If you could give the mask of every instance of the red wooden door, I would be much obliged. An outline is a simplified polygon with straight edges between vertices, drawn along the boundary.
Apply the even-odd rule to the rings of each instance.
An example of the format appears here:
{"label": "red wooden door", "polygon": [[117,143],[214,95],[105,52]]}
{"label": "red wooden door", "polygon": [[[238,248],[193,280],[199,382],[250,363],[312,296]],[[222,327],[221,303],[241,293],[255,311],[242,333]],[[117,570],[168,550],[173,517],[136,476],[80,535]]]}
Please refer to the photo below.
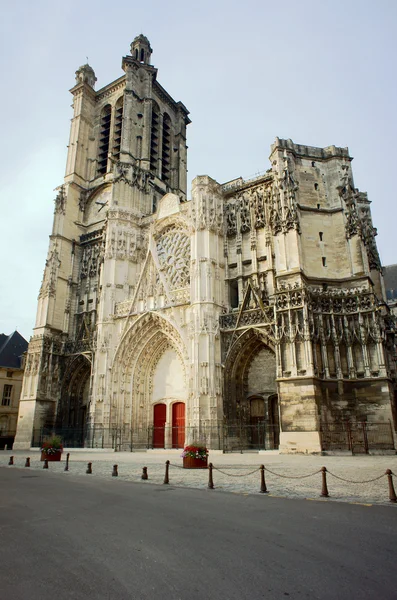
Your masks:
{"label": "red wooden door", "polygon": [[185,440],[185,405],[182,401],[177,403],[173,404],[172,411],[172,448],[183,448]]}
{"label": "red wooden door", "polygon": [[166,404],[158,404],[154,406],[153,431],[153,448],[165,448],[165,434],[166,412]]}

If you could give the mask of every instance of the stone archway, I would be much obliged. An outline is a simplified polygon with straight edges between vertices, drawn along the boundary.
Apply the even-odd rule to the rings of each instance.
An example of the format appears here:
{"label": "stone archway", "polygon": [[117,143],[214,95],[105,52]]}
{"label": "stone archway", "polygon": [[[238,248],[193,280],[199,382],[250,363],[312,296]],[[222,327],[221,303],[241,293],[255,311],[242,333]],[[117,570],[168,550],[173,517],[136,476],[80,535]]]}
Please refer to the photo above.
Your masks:
{"label": "stone archway", "polygon": [[226,422],[230,428],[243,438],[240,442],[242,446],[264,449],[278,448],[279,430],[279,421],[275,417],[277,393],[276,370],[276,355],[272,343],[262,331],[251,328],[243,333],[235,342],[229,351],[225,366],[224,395],[224,411]]}
{"label": "stone archway", "polygon": [[56,429],[62,436],[65,444],[71,446],[79,446],[84,444],[89,406],[91,383],[91,363],[85,355],[81,354],[73,358],[66,368],[61,384],[61,397],[57,408]]}
{"label": "stone archway", "polygon": [[172,403],[178,401],[186,403],[188,398],[187,356],[186,349],[177,329],[169,321],[155,313],[146,313],[134,323],[124,337],[115,356],[112,381],[110,415],[110,426],[128,431],[128,443],[138,446],[145,446],[153,438],[154,416],[154,406],[160,403],[166,405],[166,420],[164,425],[166,429],[165,446],[172,443],[166,433],[172,429]]}

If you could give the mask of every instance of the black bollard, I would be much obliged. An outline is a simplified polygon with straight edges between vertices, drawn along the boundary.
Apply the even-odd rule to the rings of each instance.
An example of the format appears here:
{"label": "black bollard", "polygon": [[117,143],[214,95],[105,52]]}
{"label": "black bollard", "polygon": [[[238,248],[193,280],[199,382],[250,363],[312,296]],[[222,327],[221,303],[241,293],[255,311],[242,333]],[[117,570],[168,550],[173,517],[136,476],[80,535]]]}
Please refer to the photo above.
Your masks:
{"label": "black bollard", "polygon": [[30,457],[27,457],[25,463],[25,467],[30,467]]}
{"label": "black bollard", "polygon": [[209,471],[209,478],[208,485],[208,489],[214,489],[213,478],[213,464],[210,462],[208,467]]}
{"label": "black bollard", "polygon": [[65,466],[64,471],[69,471],[69,463],[70,453],[67,453],[66,458],[66,462]]}
{"label": "black bollard", "polygon": [[86,474],[92,474],[92,462],[88,462],[87,467]]}
{"label": "black bollard", "polygon": [[329,497],[328,489],[327,487],[326,474],[327,470],[326,467],[322,467],[321,469],[322,477],[322,484],[321,497]]}
{"label": "black bollard", "polygon": [[43,469],[47,469],[49,468],[48,465],[48,459],[46,459],[48,458],[44,459]]}
{"label": "black bollard", "polygon": [[148,480],[148,478],[147,467],[143,467],[143,469],[141,477],[142,480]]}
{"label": "black bollard", "polygon": [[265,480],[265,467],[264,465],[260,465],[260,493],[268,493]]}
{"label": "black bollard", "polygon": [[8,464],[9,466],[14,465],[14,456],[10,456]]}
{"label": "black bollard", "polygon": [[170,462],[168,459],[165,464],[166,465],[165,470],[164,484],[169,484],[169,468]]}
{"label": "black bollard", "polygon": [[118,466],[116,463],[114,466],[113,464],[113,468],[112,475],[113,477],[117,477],[118,475]]}
{"label": "black bollard", "polygon": [[393,503],[397,503],[397,499],[394,487],[393,480],[393,474],[391,470],[387,469],[385,474],[386,474],[388,478],[389,494],[389,501]]}

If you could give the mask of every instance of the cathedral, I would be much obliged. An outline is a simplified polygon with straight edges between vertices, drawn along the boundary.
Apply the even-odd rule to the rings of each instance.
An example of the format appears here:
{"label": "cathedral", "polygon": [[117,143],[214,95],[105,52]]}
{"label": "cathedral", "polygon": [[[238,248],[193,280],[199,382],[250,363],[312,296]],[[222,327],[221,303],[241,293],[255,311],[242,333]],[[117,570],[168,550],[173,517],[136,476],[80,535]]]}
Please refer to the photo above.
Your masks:
{"label": "cathedral", "polygon": [[393,325],[386,302],[381,269],[368,197],[354,186],[349,149],[332,146],[317,148],[277,138],[271,147],[269,170],[251,180],[238,178],[221,184],[207,175],[195,177],[188,197],[186,129],[190,122],[188,109],[164,90],[151,63],[152,48],[147,37],[139,35],[122,61],[123,75],[95,92],[95,72],[87,63],[78,69],[72,90],[73,108],[65,178],[56,191],[53,226],[39,295],[35,330],[28,347],[14,449],[37,445],[46,432],[59,432],[65,445],[124,450],[179,447],[195,441],[220,450],[277,449],[281,452],[317,452],[346,444],[351,444],[358,431],[364,430],[367,446],[394,449],[397,423]]}

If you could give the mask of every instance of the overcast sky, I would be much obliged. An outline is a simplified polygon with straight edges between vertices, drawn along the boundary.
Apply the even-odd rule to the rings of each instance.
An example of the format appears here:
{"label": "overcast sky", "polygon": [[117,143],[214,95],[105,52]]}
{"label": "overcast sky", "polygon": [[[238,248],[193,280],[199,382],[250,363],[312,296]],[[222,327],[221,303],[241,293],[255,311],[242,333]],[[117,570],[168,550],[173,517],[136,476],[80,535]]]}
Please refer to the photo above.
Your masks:
{"label": "overcast sky", "polygon": [[247,178],[268,168],[270,146],[276,136],[311,146],[348,146],[352,155],[355,186],[369,193],[382,264],[397,263],[395,246],[397,209],[394,175],[397,169],[396,122],[397,94],[396,71],[397,43],[397,0],[342,0],[224,1],[154,0],[105,2],[101,0],[23,0],[3,5],[0,26],[2,92],[0,99],[2,122],[2,142],[0,146],[1,258],[0,332],[10,334],[16,327],[28,340],[33,331],[37,300],[52,226],[54,190],[63,180],[72,109],[69,89],[75,84],[74,71],[88,59],[98,78],[96,90],[122,75],[121,62],[136,34],[145,33],[153,48],[152,62],[158,69],[158,80],[173,97],[188,106],[192,123],[188,129],[188,153],[189,182],[198,174],[209,174],[221,183],[239,176]]}

